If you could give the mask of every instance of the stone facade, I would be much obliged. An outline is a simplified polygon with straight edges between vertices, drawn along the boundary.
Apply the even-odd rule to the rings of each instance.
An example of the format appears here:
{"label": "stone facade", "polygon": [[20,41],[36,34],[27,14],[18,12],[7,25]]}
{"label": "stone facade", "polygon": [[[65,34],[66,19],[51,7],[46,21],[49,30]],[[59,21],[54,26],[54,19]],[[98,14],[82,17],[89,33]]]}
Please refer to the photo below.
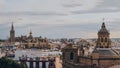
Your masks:
{"label": "stone facade", "polygon": [[120,65],[120,54],[118,54],[115,50],[111,48],[111,41],[109,37],[110,34],[107,30],[105,26],[105,22],[104,24],[103,22],[101,30],[98,33],[98,37],[95,48],[94,49],[90,54],[89,49],[90,48],[86,48],[81,45],[82,46],[76,46],[75,48],[73,44],[70,44],[66,46],[66,47],[62,49],[63,56],[62,57],[63,64],[63,68],[108,68],[116,65]]}
{"label": "stone facade", "polygon": [[41,36],[39,37],[33,37],[32,35],[32,31],[30,31],[29,36],[27,36],[15,37],[15,32],[14,27],[12,22],[10,33],[10,36],[9,40],[11,44],[15,44],[15,42],[20,42],[20,46],[18,47],[27,48],[37,48],[46,49],[50,49],[51,47],[48,39],[46,38],[42,38]]}
{"label": "stone facade", "polygon": [[103,23],[100,30],[98,31],[98,35],[97,44],[98,48],[110,48],[111,46],[111,41],[109,37],[110,33],[109,32],[106,28],[105,23]]}
{"label": "stone facade", "polygon": [[19,47],[26,48],[35,48],[46,49],[50,49],[51,47],[49,42],[47,38],[38,37],[34,37],[32,36],[32,32],[30,30],[30,33],[28,37],[26,36],[22,36],[19,38],[19,42],[21,42],[21,46]]}

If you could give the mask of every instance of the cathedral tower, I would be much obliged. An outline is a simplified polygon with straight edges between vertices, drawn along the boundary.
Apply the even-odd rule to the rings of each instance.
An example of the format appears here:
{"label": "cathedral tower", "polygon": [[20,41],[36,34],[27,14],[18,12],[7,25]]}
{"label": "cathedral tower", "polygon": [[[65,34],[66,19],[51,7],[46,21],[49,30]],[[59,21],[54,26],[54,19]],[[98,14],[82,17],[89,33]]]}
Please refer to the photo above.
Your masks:
{"label": "cathedral tower", "polygon": [[110,34],[108,30],[107,30],[104,22],[103,21],[101,28],[98,32],[97,47],[98,48],[111,48],[111,41],[109,36]]}
{"label": "cathedral tower", "polygon": [[10,33],[10,42],[13,43],[15,42],[15,33],[13,24],[12,22]]}
{"label": "cathedral tower", "polygon": [[33,39],[32,33],[31,29],[28,37],[28,39]]}

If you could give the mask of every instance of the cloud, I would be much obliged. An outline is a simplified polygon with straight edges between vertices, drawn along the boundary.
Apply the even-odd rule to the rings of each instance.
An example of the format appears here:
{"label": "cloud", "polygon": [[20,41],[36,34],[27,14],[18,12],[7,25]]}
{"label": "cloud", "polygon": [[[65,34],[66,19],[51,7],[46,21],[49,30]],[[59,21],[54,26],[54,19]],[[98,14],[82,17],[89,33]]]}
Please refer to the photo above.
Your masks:
{"label": "cloud", "polygon": [[75,0],[63,0],[62,2],[62,6],[65,7],[71,8],[78,7],[82,6],[81,2],[83,1]]}
{"label": "cloud", "polygon": [[30,11],[24,11],[20,12],[1,12],[0,15],[3,16],[18,16],[19,14],[19,16],[23,15],[34,16],[64,16],[68,14],[55,12],[46,11],[48,12],[44,11],[46,12],[40,12],[36,11],[38,12]]}
{"label": "cloud", "polygon": [[[119,35],[119,29],[120,31],[119,25],[120,19],[119,21],[120,13],[120,8],[119,0],[18,0],[0,0],[0,38],[6,38],[6,36],[9,36],[9,31],[11,24],[11,22],[14,22],[14,24],[16,32],[16,36],[20,36],[21,34],[26,35],[30,34],[29,33],[29,30],[32,29],[34,37],[35,36],[46,36],[51,38],[72,37],[76,37],[87,38],[94,37],[98,36],[96,34],[97,32],[100,28],[103,21],[102,20],[103,17],[105,17],[106,27],[107,25],[108,30],[110,30],[112,38],[113,37],[117,37],[119,36],[114,33],[118,33]],[[113,36],[114,35],[116,36]]]}
{"label": "cloud", "polygon": [[116,12],[120,12],[120,9],[116,8],[108,8],[104,9],[98,9],[94,10],[82,11],[81,10],[75,11],[71,11],[71,13],[76,14],[89,14],[102,13],[107,13]]}
{"label": "cloud", "polygon": [[3,8],[4,8],[5,4],[4,6],[5,2],[4,0],[0,0],[0,7]]}
{"label": "cloud", "polygon": [[120,10],[119,6],[120,7],[119,3],[120,1],[118,0],[113,1],[115,0],[90,0],[92,1],[84,0],[73,0],[75,1],[71,0],[71,3],[69,0],[67,3],[63,4],[63,6],[71,10],[69,10],[69,11],[74,14],[86,14],[87,13],[91,14],[94,13],[92,14],[97,13],[107,13],[110,12],[108,13],[113,12],[119,12]]}
{"label": "cloud", "polygon": [[63,7],[75,9],[74,10],[76,9],[83,10],[90,10],[95,8],[103,2],[103,0],[90,0],[92,1],[86,0],[64,0],[62,6],[63,4]]}
{"label": "cloud", "polygon": [[79,6],[83,6],[80,4],[70,4],[72,5],[68,4],[63,4],[64,7],[74,7],[72,8]]}

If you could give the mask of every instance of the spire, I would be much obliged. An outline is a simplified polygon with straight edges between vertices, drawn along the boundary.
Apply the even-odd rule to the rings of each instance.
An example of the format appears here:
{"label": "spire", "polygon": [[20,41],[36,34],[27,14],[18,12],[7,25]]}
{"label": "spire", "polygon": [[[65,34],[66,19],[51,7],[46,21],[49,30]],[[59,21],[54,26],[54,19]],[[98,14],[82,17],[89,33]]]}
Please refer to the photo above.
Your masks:
{"label": "spire", "polygon": [[33,38],[31,28],[30,30],[29,37],[27,38],[32,39]]}
{"label": "spire", "polygon": [[10,36],[10,42],[15,42],[15,32],[13,23],[13,21],[11,25]]}
{"label": "spire", "polygon": [[30,28],[30,35],[32,35],[32,32]]}
{"label": "spire", "polygon": [[106,28],[104,21],[104,18],[103,21],[101,28],[98,32],[98,34],[109,34],[109,32]]}
{"label": "spire", "polygon": [[101,28],[106,28],[106,27],[104,22],[105,18],[103,18],[103,22]]}
{"label": "spire", "polygon": [[12,21],[11,30],[14,31],[14,28],[13,23]]}
{"label": "spire", "polygon": [[101,28],[106,28],[105,23],[103,21]]}

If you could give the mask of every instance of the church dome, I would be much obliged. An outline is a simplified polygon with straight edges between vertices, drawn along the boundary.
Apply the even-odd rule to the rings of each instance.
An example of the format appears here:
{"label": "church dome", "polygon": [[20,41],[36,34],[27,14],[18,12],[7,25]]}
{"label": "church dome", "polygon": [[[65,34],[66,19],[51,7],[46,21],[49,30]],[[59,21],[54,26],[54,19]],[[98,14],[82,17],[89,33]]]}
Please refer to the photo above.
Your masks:
{"label": "church dome", "polygon": [[106,28],[105,23],[103,21],[101,28],[98,32],[98,34],[109,34],[109,32]]}
{"label": "church dome", "polygon": [[33,39],[32,33],[31,30],[29,34],[30,34],[28,37],[28,39]]}
{"label": "church dome", "polygon": [[29,36],[28,39],[33,39],[33,37],[31,36]]}

